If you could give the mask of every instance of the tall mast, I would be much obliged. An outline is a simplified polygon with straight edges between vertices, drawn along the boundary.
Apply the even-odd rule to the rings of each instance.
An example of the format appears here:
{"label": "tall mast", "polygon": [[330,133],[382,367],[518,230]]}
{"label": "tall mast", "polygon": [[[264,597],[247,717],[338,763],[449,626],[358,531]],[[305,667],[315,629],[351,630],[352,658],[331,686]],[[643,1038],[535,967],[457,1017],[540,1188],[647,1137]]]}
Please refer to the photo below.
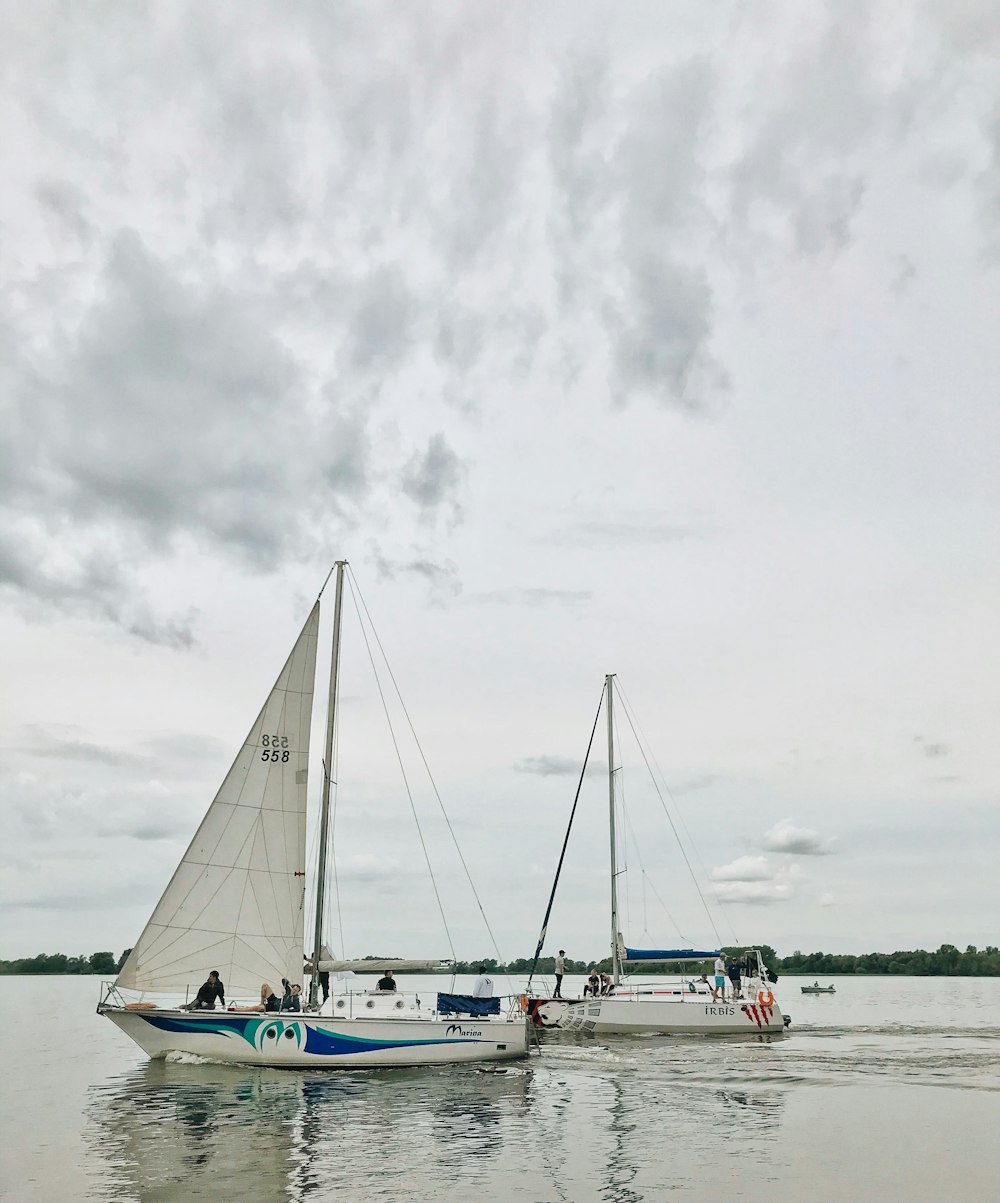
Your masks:
{"label": "tall mast", "polygon": [[607,674],[606,679],[608,751],[610,842],[611,878],[611,915],[612,965],[613,981],[616,986],[620,983],[620,966],[618,946],[618,926],[617,873],[615,804],[614,769],[613,700],[613,684],[614,674]]}
{"label": "tall mast", "polygon": [[318,1007],[318,988],[319,966],[323,945],[323,919],[325,907],[332,761],[338,688],[344,569],[348,561],[337,561],[332,646],[327,724],[323,768],[323,780],[320,819],[318,866],[312,970],[309,1000],[310,1006]]}

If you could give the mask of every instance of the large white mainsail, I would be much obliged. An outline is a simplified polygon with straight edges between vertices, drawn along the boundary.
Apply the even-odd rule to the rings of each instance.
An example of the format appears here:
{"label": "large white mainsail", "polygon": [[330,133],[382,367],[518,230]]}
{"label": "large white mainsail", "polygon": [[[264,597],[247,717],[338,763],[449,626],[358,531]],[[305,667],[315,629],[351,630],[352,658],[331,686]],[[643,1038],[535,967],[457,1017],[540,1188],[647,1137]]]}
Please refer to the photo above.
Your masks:
{"label": "large white mainsail", "polygon": [[307,773],[319,615],[317,602],[259,715],[180,864],[117,978],[117,986],[144,991],[181,991],[198,988],[212,968],[219,971],[228,997],[257,997],[262,982],[277,988],[281,978],[300,979],[303,961]]}

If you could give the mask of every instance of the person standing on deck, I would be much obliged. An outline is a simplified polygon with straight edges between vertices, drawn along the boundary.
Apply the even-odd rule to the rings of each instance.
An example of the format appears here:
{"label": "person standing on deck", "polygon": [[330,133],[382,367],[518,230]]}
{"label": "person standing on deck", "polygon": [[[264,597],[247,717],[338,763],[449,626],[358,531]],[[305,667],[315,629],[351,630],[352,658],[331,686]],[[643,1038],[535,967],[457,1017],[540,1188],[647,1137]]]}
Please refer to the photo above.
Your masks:
{"label": "person standing on deck", "polygon": [[726,964],[724,955],[720,952],[714,966],[714,978],[715,984],[712,992],[713,1002],[726,1002],[725,990],[726,972]]}
{"label": "person standing on deck", "polygon": [[732,997],[733,1001],[741,997],[741,968],[739,960],[735,959],[728,967],[727,971],[731,986]]}
{"label": "person standing on deck", "polygon": [[558,954],[555,959],[555,966],[554,970],[556,983],[553,998],[562,998],[561,989],[562,980],[565,973],[565,950],[559,950]]}
{"label": "person standing on deck", "polygon": [[493,981],[486,973],[485,966],[479,966],[479,975],[473,987],[473,997],[478,998],[491,998],[493,995]]}

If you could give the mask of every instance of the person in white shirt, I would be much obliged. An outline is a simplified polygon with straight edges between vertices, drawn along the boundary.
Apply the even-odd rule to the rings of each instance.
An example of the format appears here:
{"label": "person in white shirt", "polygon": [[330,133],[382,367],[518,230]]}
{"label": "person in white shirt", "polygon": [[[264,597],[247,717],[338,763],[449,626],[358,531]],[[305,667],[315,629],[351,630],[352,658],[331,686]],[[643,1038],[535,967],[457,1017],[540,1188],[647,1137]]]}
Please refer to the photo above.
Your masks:
{"label": "person in white shirt", "polygon": [[726,963],[724,955],[720,953],[714,964],[715,985],[712,991],[713,1002],[721,1001],[725,1002]]}
{"label": "person in white shirt", "polygon": [[492,980],[486,973],[485,966],[479,966],[479,975],[473,987],[473,997],[478,998],[491,998],[493,995],[493,984]]}
{"label": "person in white shirt", "polygon": [[561,998],[561,984],[565,971],[565,950],[560,950],[555,959],[555,963],[554,970],[556,983],[553,998]]}

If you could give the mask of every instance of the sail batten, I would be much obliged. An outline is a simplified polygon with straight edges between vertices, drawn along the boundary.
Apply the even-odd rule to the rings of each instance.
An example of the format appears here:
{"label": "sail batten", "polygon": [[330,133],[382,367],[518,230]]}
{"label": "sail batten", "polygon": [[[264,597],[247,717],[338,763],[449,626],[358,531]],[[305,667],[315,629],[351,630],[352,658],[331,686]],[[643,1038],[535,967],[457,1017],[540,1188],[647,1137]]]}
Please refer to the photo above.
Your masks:
{"label": "sail batten", "polygon": [[128,989],[173,992],[197,988],[212,968],[219,971],[229,997],[255,997],[263,981],[276,986],[282,977],[298,976],[302,967],[307,774],[319,614],[317,603],[174,875],[117,978],[117,985]]}

